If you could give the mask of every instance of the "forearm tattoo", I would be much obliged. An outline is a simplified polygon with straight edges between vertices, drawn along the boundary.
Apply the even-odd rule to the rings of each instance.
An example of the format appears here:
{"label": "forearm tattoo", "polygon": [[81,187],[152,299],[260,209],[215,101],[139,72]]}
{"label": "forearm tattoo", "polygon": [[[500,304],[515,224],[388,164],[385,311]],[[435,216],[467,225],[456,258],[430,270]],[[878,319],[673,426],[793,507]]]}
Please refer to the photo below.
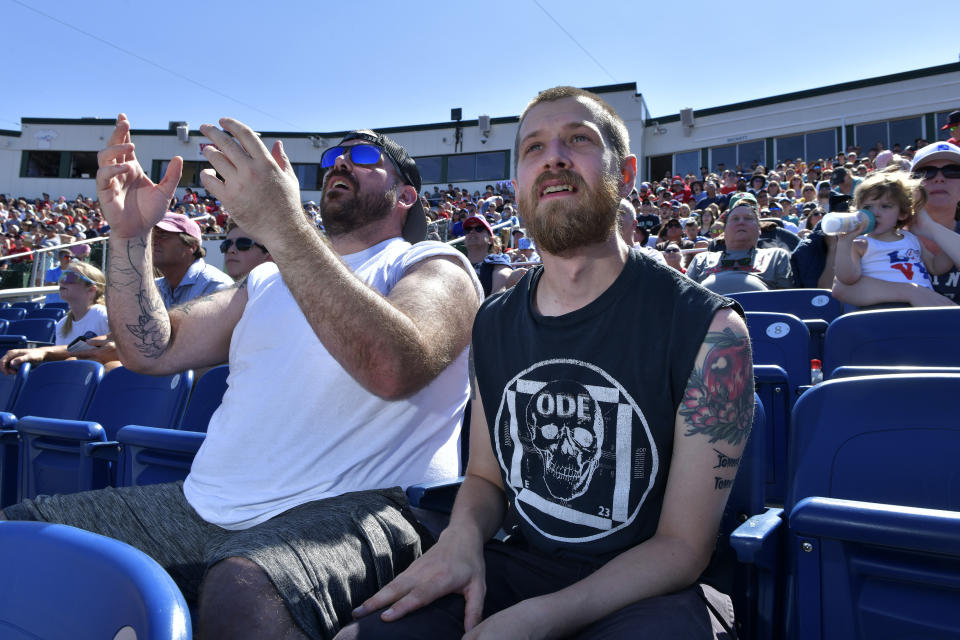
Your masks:
{"label": "forearm tattoo", "polygon": [[133,239],[127,241],[121,256],[111,258],[108,273],[107,291],[109,296],[128,296],[132,293],[136,296],[139,312],[136,322],[125,324],[126,329],[134,338],[134,347],[147,358],[159,358],[169,346],[170,324],[158,291],[149,278],[136,266],[143,262],[141,256],[147,251],[147,242],[143,239]]}
{"label": "forearm tattoo", "polygon": [[753,382],[750,372],[751,354],[749,339],[727,328],[720,332],[709,332],[704,341],[710,347],[700,368],[695,367],[691,374],[679,412],[687,423],[686,437],[701,434],[707,435],[712,443],[723,441],[731,445],[737,445],[747,438],[752,424],[754,403]]}

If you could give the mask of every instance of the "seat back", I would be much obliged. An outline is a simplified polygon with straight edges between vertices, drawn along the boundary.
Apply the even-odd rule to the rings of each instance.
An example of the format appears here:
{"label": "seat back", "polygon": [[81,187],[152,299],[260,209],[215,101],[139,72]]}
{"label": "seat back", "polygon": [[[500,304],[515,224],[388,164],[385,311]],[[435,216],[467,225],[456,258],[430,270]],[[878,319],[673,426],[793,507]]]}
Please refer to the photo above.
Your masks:
{"label": "seat back", "polygon": [[117,367],[105,375],[85,415],[85,419],[98,422],[104,429],[107,438],[113,440],[120,428],[128,424],[142,424],[163,428],[176,428],[180,424],[193,381],[192,371],[162,376],[152,376],[135,373],[124,367]]}
{"label": "seat back", "polygon": [[[83,416],[98,385],[103,376],[103,367],[99,362],[74,360],[46,363],[31,369],[29,363],[21,366],[18,375],[28,375],[12,407],[11,420],[28,416],[40,416],[45,418],[78,419]],[[30,448],[32,442],[31,437],[19,432],[16,437],[2,439],[0,458],[0,480],[2,484],[0,491],[0,506],[7,506],[18,501],[23,494],[20,485],[22,481],[19,475],[21,450]],[[19,422],[13,426],[19,428]],[[28,373],[24,374],[24,367]]]}
{"label": "seat back", "polygon": [[62,308],[46,306],[42,308],[28,311],[26,318],[28,319],[37,318],[46,318],[54,320],[55,322],[66,316],[67,310]]}
{"label": "seat back", "polygon": [[188,474],[194,457],[205,439],[205,433],[200,432],[129,425],[120,429],[116,437],[121,447],[117,479],[118,486],[139,486],[184,480]]}
{"label": "seat back", "polygon": [[810,369],[809,332],[806,326],[798,317],[788,314],[765,312],[746,312],[746,322],[750,336],[753,354],[753,363],[759,365],[776,365],[782,367],[787,373],[792,399],[800,386],[810,384]]}
{"label": "seat back", "polygon": [[838,378],[813,387],[799,399],[794,409],[790,451],[790,483],[785,507],[792,530],[787,550],[793,596],[788,601],[788,624],[793,638],[960,637],[960,619],[954,613],[960,609],[960,551],[953,542],[951,551],[926,548],[920,539],[935,528],[922,524],[914,509],[948,515],[927,518],[933,523],[952,525],[955,542],[960,531],[960,472],[955,459],[960,447],[960,422],[956,417],[956,397],[960,396],[960,374],[918,374]]}
{"label": "seat back", "polygon": [[190,613],[184,598],[170,576],[153,560],[141,551],[119,541],[68,526],[35,522],[5,522],[0,529],[0,564],[4,569],[4,580],[0,581],[0,636],[10,640],[45,638],[101,639],[124,638],[187,640],[191,637]]}
{"label": "seat back", "polygon": [[149,376],[135,373],[123,367],[118,367],[104,376],[85,413],[83,420],[60,420],[40,418],[22,419],[18,424],[21,442],[19,498],[24,499],[43,494],[66,493],[99,488],[115,483],[116,466],[110,463],[117,460],[116,445],[99,444],[114,441],[119,430],[128,424],[145,423],[171,429],[179,425],[192,381],[192,371],[164,376]]}
{"label": "seat back", "polygon": [[68,360],[56,362],[45,363],[32,370],[11,411],[18,417],[33,416],[66,419],[79,419],[83,417],[97,388],[104,375],[103,365],[95,361],[83,360]]}
{"label": "seat back", "polygon": [[26,311],[42,308],[42,303],[37,302],[20,301],[22,302],[15,302],[11,304],[11,308],[18,308],[23,309]]}
{"label": "seat back", "polygon": [[29,319],[16,320],[9,323],[8,330],[11,335],[25,335],[28,341],[35,342],[53,343],[55,340],[55,321],[49,318],[27,318]]}
{"label": "seat back", "polygon": [[847,314],[834,321],[827,330],[823,362],[824,376],[828,378],[837,367],[848,365],[868,365],[957,366],[960,361],[960,342],[956,338],[956,330],[960,325],[960,307],[912,308],[864,311]]}
{"label": "seat back", "polygon": [[13,374],[4,374],[0,373],[0,410],[10,412],[18,398],[23,385],[27,379],[31,370],[32,365],[29,363],[24,363],[19,368],[17,372]]}
{"label": "seat back", "polygon": [[0,334],[6,334],[9,326],[9,321],[5,319],[0,319]]}
{"label": "seat back", "polygon": [[43,308],[47,309],[52,308],[57,308],[62,309],[65,311],[69,310],[69,303],[62,301],[55,301],[51,302],[46,302],[43,307]]}
{"label": "seat back", "polygon": [[180,427],[185,430],[205,432],[210,419],[216,409],[220,406],[223,395],[227,388],[227,381],[229,374],[229,365],[220,365],[209,370],[199,378],[190,396]]}
{"label": "seat back", "polygon": [[833,298],[831,290],[827,289],[784,289],[780,290],[733,293],[726,296],[738,300],[745,312],[774,312],[794,315],[803,320],[812,319],[824,320],[829,323],[843,314],[843,304]]}
{"label": "seat back", "polygon": [[9,321],[20,320],[26,317],[27,309],[10,307],[11,308],[0,308],[0,319],[4,319]]}

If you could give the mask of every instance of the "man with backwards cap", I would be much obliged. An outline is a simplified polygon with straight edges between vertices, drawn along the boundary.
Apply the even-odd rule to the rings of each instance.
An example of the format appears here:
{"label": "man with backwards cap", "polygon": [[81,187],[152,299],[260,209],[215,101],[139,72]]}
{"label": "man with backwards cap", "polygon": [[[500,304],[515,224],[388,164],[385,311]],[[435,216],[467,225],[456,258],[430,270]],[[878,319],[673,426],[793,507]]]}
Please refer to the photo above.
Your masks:
{"label": "man with backwards cap", "polygon": [[105,150],[99,152],[98,196],[111,227],[108,302],[111,326],[124,365],[144,373],[163,374],[230,361],[229,387],[185,482],[43,498],[8,507],[6,517],[63,522],[116,537],[146,551],[170,572],[189,600],[200,599],[196,623],[203,638],[330,638],[350,612],[421,553],[421,535],[399,486],[458,475],[458,428],[468,396],[467,350],[473,318],[483,295],[469,262],[443,243],[422,242],[427,224],[417,192],[421,183],[415,162],[400,145],[371,131],[354,131],[320,157],[325,173],[321,208],[329,244],[303,215],[298,180],[279,141],[269,150],[249,127],[229,118],[200,129],[214,143],[203,150],[212,167],[200,179],[245,230],[267,247],[275,262],[260,265],[235,286],[166,311],[153,280],[149,243],[179,180],[183,159],[173,157],[162,180],[154,186],[136,159],[127,118],[122,114]]}

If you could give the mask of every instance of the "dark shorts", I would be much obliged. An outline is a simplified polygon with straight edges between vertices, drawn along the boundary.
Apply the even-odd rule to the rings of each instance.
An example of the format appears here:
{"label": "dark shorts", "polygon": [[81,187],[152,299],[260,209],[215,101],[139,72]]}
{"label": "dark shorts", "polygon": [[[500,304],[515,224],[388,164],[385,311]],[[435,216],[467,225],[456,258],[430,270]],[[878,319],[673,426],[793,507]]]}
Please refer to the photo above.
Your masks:
{"label": "dark shorts", "polygon": [[[718,640],[736,637],[727,631],[733,627],[733,607],[729,598],[706,585],[694,585],[676,592],[643,600],[628,606],[583,629],[572,637],[578,640],[594,639],[697,640]],[[573,561],[552,559],[524,548],[491,540],[485,547],[486,583],[483,617],[488,617],[523,600],[557,591],[589,575],[596,568]],[[394,639],[399,640],[461,638],[464,633],[464,601],[461,595],[449,595],[397,621],[384,623],[379,617],[380,612],[374,612],[342,630],[336,640]]]}
{"label": "dark shorts", "polygon": [[247,530],[227,530],[204,521],[186,501],[180,483],[107,489],[75,494],[39,497],[4,509],[7,519],[48,521],[70,525],[121,540],[147,553],[168,571],[191,603],[196,603],[206,569],[228,557],[244,557],[254,562],[269,576],[294,620],[310,638],[330,638],[350,618],[351,609],[380,589],[421,554],[422,544],[419,528],[400,488],[350,493],[301,505]]}

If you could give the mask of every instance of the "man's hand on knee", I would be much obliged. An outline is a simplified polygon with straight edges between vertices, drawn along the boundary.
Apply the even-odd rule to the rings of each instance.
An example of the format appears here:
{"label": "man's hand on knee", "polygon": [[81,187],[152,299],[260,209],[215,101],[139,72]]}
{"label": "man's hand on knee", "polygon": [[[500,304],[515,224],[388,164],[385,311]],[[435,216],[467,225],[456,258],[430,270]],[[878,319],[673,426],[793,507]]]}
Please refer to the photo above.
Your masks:
{"label": "man's hand on knee", "polygon": [[453,593],[463,594],[466,603],[464,626],[467,631],[477,625],[481,619],[485,594],[485,568],[482,545],[466,543],[456,535],[441,535],[438,543],[391,582],[353,611],[354,618],[358,618],[388,606],[380,618],[388,622],[400,619],[407,614],[431,603],[441,597]]}

